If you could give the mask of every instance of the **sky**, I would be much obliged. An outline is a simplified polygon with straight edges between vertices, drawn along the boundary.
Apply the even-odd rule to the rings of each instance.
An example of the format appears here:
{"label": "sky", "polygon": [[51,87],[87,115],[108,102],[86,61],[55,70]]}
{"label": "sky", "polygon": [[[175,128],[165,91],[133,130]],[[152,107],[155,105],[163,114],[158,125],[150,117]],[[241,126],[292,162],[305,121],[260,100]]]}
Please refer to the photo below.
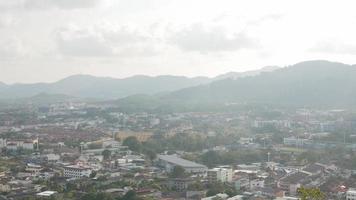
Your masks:
{"label": "sky", "polygon": [[6,83],[52,82],[74,74],[86,74],[121,78],[139,74],[155,76],[163,74],[193,76],[213,76],[232,71],[240,72],[257,69],[267,66],[288,66],[302,61],[321,59],[356,65],[356,2],[352,0],[267,0],[97,0],[0,0],[0,81]]}

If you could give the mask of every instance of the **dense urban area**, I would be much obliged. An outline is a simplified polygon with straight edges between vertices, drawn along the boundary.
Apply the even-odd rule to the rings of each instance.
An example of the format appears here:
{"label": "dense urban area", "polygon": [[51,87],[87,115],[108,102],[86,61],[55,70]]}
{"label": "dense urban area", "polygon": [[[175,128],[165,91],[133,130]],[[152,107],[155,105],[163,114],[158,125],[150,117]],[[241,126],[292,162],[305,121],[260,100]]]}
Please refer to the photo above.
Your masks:
{"label": "dense urban area", "polygon": [[84,200],[101,199],[105,200],[162,199],[226,199],[230,200],[251,199],[298,199],[303,191],[316,193],[324,198],[333,199],[355,199],[356,191],[356,146],[356,114],[349,111],[338,109],[328,110],[301,108],[278,108],[271,106],[247,105],[241,106],[225,105],[232,108],[219,112],[127,112],[109,104],[67,101],[42,105],[29,104],[5,107],[0,111],[0,145],[1,149],[0,170],[0,199],[80,199]]}

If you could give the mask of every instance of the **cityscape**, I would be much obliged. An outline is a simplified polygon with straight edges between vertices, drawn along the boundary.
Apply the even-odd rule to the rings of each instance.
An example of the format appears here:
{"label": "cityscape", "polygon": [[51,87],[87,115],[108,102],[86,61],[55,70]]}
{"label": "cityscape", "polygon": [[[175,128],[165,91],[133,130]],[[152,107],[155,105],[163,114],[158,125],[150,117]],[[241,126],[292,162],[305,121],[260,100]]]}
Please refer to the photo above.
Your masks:
{"label": "cityscape", "polygon": [[300,1],[272,0],[62,0],[0,0],[0,200],[356,200],[356,2],[349,0],[330,1],[326,0]]}

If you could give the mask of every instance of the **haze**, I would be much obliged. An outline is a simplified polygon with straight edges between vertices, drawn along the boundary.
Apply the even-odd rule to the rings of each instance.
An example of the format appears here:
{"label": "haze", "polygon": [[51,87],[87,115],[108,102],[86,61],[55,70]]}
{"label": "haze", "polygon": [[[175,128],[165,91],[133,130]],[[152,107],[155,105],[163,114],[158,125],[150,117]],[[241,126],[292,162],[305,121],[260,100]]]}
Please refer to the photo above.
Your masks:
{"label": "haze", "polygon": [[355,1],[277,1],[197,0],[193,1],[181,0],[68,0],[0,0],[0,81],[7,83],[52,82],[72,74],[88,74],[97,76],[126,77],[137,74],[154,75],[168,74],[190,76],[214,76],[231,71],[246,71],[272,65],[284,66],[305,60],[320,59],[334,60],[348,64],[356,64],[356,30],[354,25],[356,21]]}

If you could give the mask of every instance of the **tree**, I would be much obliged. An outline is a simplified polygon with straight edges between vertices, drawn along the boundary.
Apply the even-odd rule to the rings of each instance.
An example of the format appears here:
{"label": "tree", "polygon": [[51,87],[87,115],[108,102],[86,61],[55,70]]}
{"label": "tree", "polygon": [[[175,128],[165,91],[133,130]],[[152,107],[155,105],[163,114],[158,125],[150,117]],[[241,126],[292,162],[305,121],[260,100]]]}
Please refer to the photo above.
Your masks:
{"label": "tree", "polygon": [[102,154],[104,160],[108,160],[109,159],[111,155],[111,151],[106,149],[106,150],[103,151]]}
{"label": "tree", "polygon": [[324,200],[325,198],[325,194],[320,191],[320,189],[316,188],[306,188],[302,187],[298,189],[298,193],[301,198],[301,200]]}
{"label": "tree", "polygon": [[208,189],[206,195],[206,196],[210,197],[208,196],[213,196],[219,193],[220,193],[224,192],[224,188],[225,186],[220,182],[216,182],[218,183],[210,184],[208,185]]}
{"label": "tree", "polygon": [[144,153],[151,161],[151,162],[157,157],[156,152],[150,149],[146,149],[145,148]]}
{"label": "tree", "polygon": [[119,198],[119,200],[138,200],[141,198],[137,197],[137,196],[135,191],[131,190],[127,192],[123,197]]}
{"label": "tree", "polygon": [[83,200],[113,200],[113,199],[110,195],[105,193],[101,193],[93,192],[94,193],[89,193],[84,195],[79,199]]}
{"label": "tree", "polygon": [[92,171],[89,177],[92,178],[94,178],[97,174],[97,172],[96,171]]}
{"label": "tree", "polygon": [[221,159],[219,154],[217,152],[213,151],[209,151],[205,153],[204,153],[201,158],[202,162],[209,167],[212,167],[218,164],[220,164]]}
{"label": "tree", "polygon": [[170,175],[172,178],[183,178],[185,175],[185,169],[183,167],[179,166],[175,166],[172,171]]}
{"label": "tree", "polygon": [[124,147],[125,146],[129,146],[127,147],[132,151],[139,152],[141,148],[141,144],[140,143],[137,139],[137,138],[133,136],[129,136],[131,137],[127,137],[123,142]]}

